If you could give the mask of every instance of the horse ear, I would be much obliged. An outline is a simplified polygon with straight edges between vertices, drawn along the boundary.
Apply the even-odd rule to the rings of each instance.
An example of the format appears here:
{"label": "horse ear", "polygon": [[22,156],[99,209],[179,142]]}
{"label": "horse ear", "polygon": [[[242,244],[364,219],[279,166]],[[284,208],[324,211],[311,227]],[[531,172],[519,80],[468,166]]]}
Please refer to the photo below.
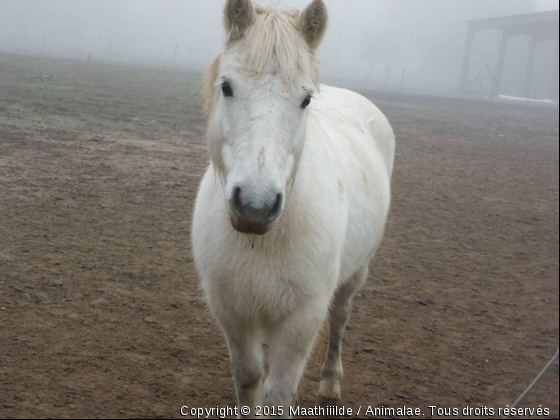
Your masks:
{"label": "horse ear", "polygon": [[234,40],[242,38],[246,31],[251,25],[254,19],[254,8],[252,0],[227,0],[224,9],[224,23],[230,40]]}
{"label": "horse ear", "polygon": [[301,30],[305,40],[312,49],[316,49],[321,42],[326,30],[328,18],[327,8],[323,0],[313,0],[313,2],[300,14],[299,19]]}

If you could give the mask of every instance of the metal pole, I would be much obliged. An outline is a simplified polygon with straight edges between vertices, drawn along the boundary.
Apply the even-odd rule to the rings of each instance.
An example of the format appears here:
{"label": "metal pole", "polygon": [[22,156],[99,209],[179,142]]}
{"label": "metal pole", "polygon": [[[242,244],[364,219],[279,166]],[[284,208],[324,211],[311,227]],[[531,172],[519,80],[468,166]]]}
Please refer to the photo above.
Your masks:
{"label": "metal pole", "polygon": [[504,31],[501,38],[497,69],[492,88],[491,94],[491,98],[497,97],[500,95],[503,77],[503,73],[508,40],[510,35]]}
{"label": "metal pole", "polygon": [[466,93],[469,87],[468,78],[473,44],[475,33],[476,32],[473,26],[470,25],[463,59],[463,63],[460,82],[460,86],[462,91]]}
{"label": "metal pole", "polygon": [[403,67],[402,74],[401,78],[400,91],[403,92],[405,76],[405,67]]}
{"label": "metal pole", "polygon": [[534,68],[534,64],[537,44],[538,42],[536,37],[532,34],[531,39],[528,61],[527,65],[523,95],[524,97],[528,98],[532,98],[532,83]]}
{"label": "metal pole", "polygon": [[173,63],[175,66],[177,53],[178,47],[178,43],[176,43],[174,52]]}
{"label": "metal pole", "polygon": [[560,41],[556,40],[555,47],[555,52],[554,56],[553,69],[551,83],[551,91],[552,99],[558,101],[559,97],[559,70],[560,64],[559,66],[560,59],[559,46],[559,42]]}

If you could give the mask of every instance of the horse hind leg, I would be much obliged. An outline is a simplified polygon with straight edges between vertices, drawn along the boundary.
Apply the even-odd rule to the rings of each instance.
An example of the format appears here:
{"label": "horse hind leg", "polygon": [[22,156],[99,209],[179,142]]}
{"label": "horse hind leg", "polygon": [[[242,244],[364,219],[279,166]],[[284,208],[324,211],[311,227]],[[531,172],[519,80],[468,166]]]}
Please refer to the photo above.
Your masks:
{"label": "horse hind leg", "polygon": [[368,271],[368,266],[366,265],[356,273],[353,277],[336,292],[331,307],[329,314],[329,324],[330,328],[328,350],[327,357],[322,369],[322,375],[317,402],[318,406],[325,407],[337,406],[341,398],[341,382],[343,375],[343,370],[341,354],[342,350],[342,337],[347,323],[350,317],[352,310],[352,303],[354,295],[363,285],[367,279]]}

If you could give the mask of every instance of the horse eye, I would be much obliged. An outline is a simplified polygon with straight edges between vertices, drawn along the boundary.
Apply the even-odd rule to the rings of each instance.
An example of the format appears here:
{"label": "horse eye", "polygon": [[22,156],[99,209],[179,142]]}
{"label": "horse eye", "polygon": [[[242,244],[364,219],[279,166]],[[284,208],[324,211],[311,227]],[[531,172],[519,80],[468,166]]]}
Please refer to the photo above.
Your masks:
{"label": "horse eye", "polygon": [[312,98],[312,96],[310,95],[308,96],[307,96],[301,105],[302,110],[303,109],[305,109],[310,105]]}
{"label": "horse eye", "polygon": [[228,82],[224,82],[222,85],[222,91],[224,96],[227,97],[232,97],[233,95],[233,91],[229,83]]}

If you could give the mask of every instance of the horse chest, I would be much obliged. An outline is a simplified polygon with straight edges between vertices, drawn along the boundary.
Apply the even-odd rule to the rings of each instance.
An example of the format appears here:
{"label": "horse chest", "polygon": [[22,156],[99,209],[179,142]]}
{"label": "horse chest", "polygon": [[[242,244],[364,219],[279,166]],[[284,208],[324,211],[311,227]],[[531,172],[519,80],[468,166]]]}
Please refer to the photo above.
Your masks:
{"label": "horse chest", "polygon": [[272,319],[291,313],[311,298],[317,298],[324,294],[326,299],[335,285],[325,284],[328,276],[320,274],[309,260],[280,252],[268,254],[261,250],[250,249],[236,255],[223,266],[219,278],[214,277],[218,287],[213,288],[220,294],[221,304],[240,316],[247,318],[262,317]]}
{"label": "horse chest", "polygon": [[301,284],[282,276],[273,276],[266,273],[259,275],[249,277],[239,274],[233,277],[232,285],[236,289],[235,291],[237,298],[234,303],[236,313],[242,313],[252,315],[258,315],[269,318],[292,312],[300,303],[304,295]]}

